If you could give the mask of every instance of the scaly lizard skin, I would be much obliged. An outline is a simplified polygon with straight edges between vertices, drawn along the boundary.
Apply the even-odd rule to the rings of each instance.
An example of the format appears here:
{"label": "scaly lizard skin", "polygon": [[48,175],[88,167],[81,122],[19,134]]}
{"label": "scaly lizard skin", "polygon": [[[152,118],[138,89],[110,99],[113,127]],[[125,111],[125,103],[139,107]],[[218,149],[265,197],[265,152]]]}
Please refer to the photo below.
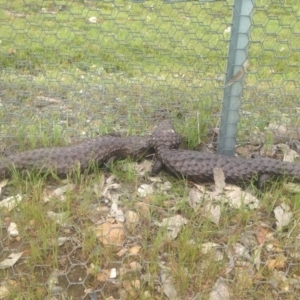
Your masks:
{"label": "scaly lizard skin", "polygon": [[295,180],[300,180],[300,164],[287,162],[282,162],[277,160],[259,157],[251,159],[245,159],[238,157],[231,157],[215,154],[202,153],[195,151],[183,150],[177,149],[181,142],[181,138],[174,130],[170,122],[165,120],[158,125],[152,137],[143,137],[135,136],[123,138],[112,136],[102,136],[92,139],[88,139],[77,145],[62,147],[45,148],[28,151],[0,158],[0,178],[4,178],[10,176],[12,170],[36,170],[42,172],[51,171],[60,176],[65,175],[75,168],[79,166],[81,171],[87,169],[91,163],[101,166],[113,159],[122,159],[131,158],[135,160],[143,158],[150,154],[156,153],[156,162],[151,173],[157,174],[163,166],[171,174],[186,178],[194,182],[214,182],[214,168],[221,168],[224,173],[226,182],[231,183],[238,183],[248,181],[255,177],[262,183],[269,178],[274,177],[285,176]]}
{"label": "scaly lizard skin", "polygon": [[100,136],[100,137],[88,139],[79,144],[71,146],[63,147],[44,148],[23,152],[5,157],[0,157],[0,178],[9,177],[14,169],[19,171],[26,170],[35,170],[43,172],[51,171],[60,176],[65,175],[74,169],[79,166],[81,171],[87,169],[92,162],[100,166],[108,162],[113,159],[122,159],[131,158],[137,160],[155,152],[151,144],[151,138],[135,136],[123,138],[112,136]]}
{"label": "scaly lizard skin", "polygon": [[153,169],[152,173],[157,174],[163,165],[169,172],[185,178],[196,183],[214,182],[214,168],[221,168],[224,173],[226,182],[236,184],[246,182],[256,177],[260,185],[270,178],[284,176],[293,180],[300,181],[300,164],[259,157],[251,159],[246,159],[238,157],[230,157],[216,154],[204,153],[193,151],[177,149],[181,141],[180,137],[174,130],[170,122],[166,120],[160,123],[156,129],[153,136],[153,143],[156,154],[157,161]]}

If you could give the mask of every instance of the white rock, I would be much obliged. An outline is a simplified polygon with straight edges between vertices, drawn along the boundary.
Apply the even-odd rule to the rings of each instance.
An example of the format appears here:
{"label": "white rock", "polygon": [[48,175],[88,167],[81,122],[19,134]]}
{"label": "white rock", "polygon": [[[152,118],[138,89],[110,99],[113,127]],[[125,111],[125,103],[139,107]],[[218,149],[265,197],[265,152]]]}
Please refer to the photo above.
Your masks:
{"label": "white rock", "polygon": [[17,228],[17,224],[12,222],[11,222],[7,230],[8,230],[9,235],[12,236],[18,236],[19,234],[19,232]]}

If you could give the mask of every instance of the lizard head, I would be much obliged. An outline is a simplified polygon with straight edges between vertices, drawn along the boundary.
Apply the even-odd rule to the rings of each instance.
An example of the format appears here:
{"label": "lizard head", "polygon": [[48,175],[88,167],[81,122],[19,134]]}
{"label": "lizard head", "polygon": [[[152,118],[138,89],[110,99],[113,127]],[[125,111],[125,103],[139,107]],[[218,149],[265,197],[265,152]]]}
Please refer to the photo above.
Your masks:
{"label": "lizard head", "polygon": [[153,139],[154,147],[157,149],[161,148],[174,149],[178,148],[181,142],[181,138],[179,134],[175,132],[173,127],[169,120],[165,120],[161,122],[160,122],[156,128],[154,132]]}

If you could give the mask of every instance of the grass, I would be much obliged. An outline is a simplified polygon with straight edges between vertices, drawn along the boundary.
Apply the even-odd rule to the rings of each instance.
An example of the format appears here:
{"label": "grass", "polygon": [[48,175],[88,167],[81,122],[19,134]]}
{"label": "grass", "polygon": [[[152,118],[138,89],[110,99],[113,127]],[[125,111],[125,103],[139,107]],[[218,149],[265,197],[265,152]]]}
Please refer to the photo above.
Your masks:
{"label": "grass", "polygon": [[[129,268],[131,263],[139,263],[143,269],[129,271],[118,278],[120,283],[138,281],[143,284],[131,294],[136,298],[147,299],[144,295],[148,293],[158,299],[165,299],[162,292],[157,292],[157,286],[162,284],[159,275],[164,265],[167,270],[167,274],[171,274],[174,287],[178,293],[179,298],[184,299],[200,292],[198,299],[207,298],[216,279],[220,276],[227,278],[227,283],[233,296],[238,299],[251,299],[264,295],[265,299],[272,299],[272,287],[263,283],[276,273],[266,267],[267,262],[282,252],[291,253],[298,231],[299,212],[295,195],[290,199],[291,194],[282,190],[282,185],[275,186],[261,197],[262,208],[251,211],[247,208],[233,209],[223,204],[221,210],[221,219],[219,225],[214,225],[201,214],[200,210],[195,211],[187,205],[187,199],[190,188],[183,182],[161,175],[162,181],[171,180],[173,188],[165,194],[158,190],[151,196],[145,198],[136,196],[137,187],[146,181],[143,177],[132,174],[128,177],[128,170],[124,171],[122,163],[114,166],[112,173],[117,176],[116,182],[122,186],[116,191],[122,196],[119,206],[124,212],[131,210],[138,212],[140,220],[137,227],[126,229],[126,238],[121,248],[103,247],[96,238],[93,230],[95,219],[90,217],[97,214],[94,207],[103,208],[107,206],[90,189],[101,180],[101,174],[81,175],[80,181],[72,177],[65,181],[55,181],[35,176],[15,178],[12,183],[16,184],[17,179],[18,189],[27,196],[20,204],[17,210],[2,212],[3,223],[8,218],[18,224],[21,239],[9,238],[4,227],[2,231],[2,244],[7,250],[1,252],[1,258],[6,256],[9,249],[24,253],[20,263],[8,270],[1,270],[1,277],[9,282],[8,286],[11,293],[8,299],[16,299],[26,297],[30,299],[44,298],[49,292],[49,280],[56,269],[60,271],[56,284],[62,288],[67,299],[80,299],[89,288],[98,290],[97,294],[100,299],[114,295],[117,299],[120,291],[113,283],[113,280],[99,281],[99,273],[115,268],[119,270]],[[272,226],[275,221],[273,215],[274,207],[283,202],[293,206],[293,222],[282,232],[270,231],[274,240],[269,240],[269,244],[276,245],[278,253],[264,250],[261,256],[262,264],[258,271],[253,271],[251,261],[242,268],[235,265],[233,273],[225,274],[228,264],[227,251],[232,251],[236,243],[243,243],[243,238],[250,234],[255,236],[262,229],[261,224]],[[177,239],[173,240],[166,238],[166,229],[155,226],[153,221],[179,214],[188,220],[187,226],[183,227]],[[44,194],[67,182],[76,184],[76,189],[66,194],[66,199],[63,203],[59,198],[44,203]],[[201,248],[207,241],[217,243],[219,251],[225,255],[222,260],[217,260],[214,251],[205,254],[201,253]],[[48,217],[49,210],[59,213],[65,213],[68,226],[61,226]],[[289,257],[289,266],[287,271],[287,278],[297,277],[300,271],[298,262]],[[126,254],[120,257],[116,252],[121,249],[129,249],[137,245],[142,247],[138,255]],[[59,247],[57,240],[61,237],[69,237],[68,241]],[[137,202],[148,207],[148,214],[138,209]],[[287,299],[293,299],[293,290],[284,293]],[[249,282],[248,272],[254,272],[254,280]],[[104,211],[98,215],[104,219],[108,216]],[[143,276],[150,276],[148,281]]]}
{"label": "grass", "polygon": [[[216,78],[224,76],[229,35],[223,33],[230,24],[232,0],[199,4],[197,0],[167,4],[162,1],[147,1],[140,3],[119,0],[113,1],[16,1],[2,1],[0,8],[0,151],[20,151],[40,147],[66,145],[76,139],[116,131],[131,135],[149,132],[160,117],[171,118],[179,132],[185,136],[187,146],[192,149],[201,141],[210,142],[206,130],[218,126],[224,83]],[[162,175],[162,181],[171,181],[172,189],[165,191],[146,177],[137,175],[132,162],[124,161],[113,165],[108,173],[115,176],[115,182],[122,185],[114,192],[120,194],[119,205],[123,212],[134,211],[139,215],[137,227],[127,228],[125,222],[125,239],[121,248],[128,251],[119,257],[116,247],[104,247],[97,238],[93,229],[97,221],[107,220],[111,202],[94,192],[94,188],[108,172],[94,168],[90,175],[75,173],[65,180],[31,173],[28,177],[15,173],[3,192],[11,195],[22,193],[25,197],[16,210],[1,210],[0,261],[13,251],[23,252],[22,258],[14,267],[0,271],[0,282],[4,282],[9,291],[8,299],[43,299],[56,291],[67,299],[79,299],[95,290],[99,299],[120,298],[123,292],[131,299],[164,299],[162,271],[172,278],[172,283],[180,299],[207,299],[217,278],[224,277],[233,299],[288,299],[296,299],[300,268],[297,258],[297,238],[299,230],[299,195],[285,190],[282,183],[274,185],[266,193],[260,194],[261,208],[251,211],[246,208],[234,209],[222,204],[220,221],[217,226],[202,215],[201,210],[194,210],[186,203],[191,187],[186,182]],[[250,117],[243,117],[240,122],[239,141],[245,141],[256,127],[262,133],[267,124],[273,122],[294,128],[300,124],[295,110],[299,107],[298,35],[299,5],[297,0],[279,1],[257,1],[249,52],[250,68],[246,78],[242,109],[251,113]],[[166,239],[166,230],[153,222],[179,214],[189,220],[175,240]],[[293,221],[281,232],[274,230],[274,208],[281,203],[288,203],[293,211]],[[232,272],[228,272],[230,257],[237,242],[249,244],[250,260],[236,259]],[[45,194],[67,183],[75,183],[75,189],[66,193],[64,202],[59,197],[44,203]],[[257,240],[260,235],[267,235],[269,239],[263,247],[260,266],[257,270],[253,263],[257,242],[253,244],[248,236]],[[200,249],[207,242],[215,242],[224,258],[216,260],[217,250],[204,254]],[[154,187],[154,194],[144,197],[138,196],[138,188],[146,182]],[[68,226],[61,226],[48,216],[49,211],[64,214]],[[9,237],[6,230],[10,222],[16,222],[20,233],[18,237]],[[119,273],[116,279],[103,280],[99,274],[116,268]],[[140,245],[141,251],[134,255],[129,250]],[[68,238],[64,245],[57,244],[60,237]],[[279,265],[280,255],[288,259],[285,264]],[[273,258],[278,263],[273,270],[269,265]],[[269,284],[270,279],[278,283],[277,289]],[[131,269],[132,263],[140,264],[141,268]],[[97,23],[88,22],[90,17],[97,17]],[[286,280],[279,280],[282,271]],[[269,251],[267,245],[276,248]]]}
{"label": "grass", "polygon": [[[153,2],[138,4],[120,2],[99,4],[91,2],[84,6],[78,2],[61,4],[63,2],[27,2],[24,6],[17,1],[12,4],[3,5],[0,17],[7,25],[3,26],[0,63],[4,69],[2,76],[4,99],[19,99],[6,105],[2,134],[11,135],[6,130],[16,130],[20,121],[26,130],[32,119],[61,122],[64,127],[78,134],[79,130],[89,134],[99,127],[120,125],[130,131],[133,126],[139,130],[151,121],[151,116],[157,114],[158,107],[164,101],[164,109],[171,111],[167,116],[181,119],[180,123],[195,128],[195,124],[201,123],[201,131],[190,132],[188,139],[196,141],[205,134],[208,126],[215,126],[222,98],[222,84],[216,83],[216,78],[224,73],[226,61],[228,36],[222,34],[231,22],[231,9],[228,3],[207,4],[197,5],[193,2],[168,5]],[[296,27],[289,24],[290,18],[273,3],[268,8],[268,13],[277,17],[268,20],[263,9],[264,1],[260,2],[254,19],[253,40],[250,48],[251,62],[250,71],[248,75],[243,108],[252,112],[251,124],[246,118],[242,119],[240,133],[254,125],[264,128],[267,123],[277,121],[280,114],[277,104],[283,93],[284,102],[293,107],[296,90],[294,84],[297,80],[297,52],[292,50],[298,48],[297,39],[290,46],[289,39]],[[49,113],[47,100],[43,102],[44,109],[33,99],[41,95],[54,97],[58,102]],[[283,71],[286,80],[283,87],[270,94],[269,89],[281,83]],[[265,112],[262,108],[262,101],[268,103],[268,119],[261,122],[261,116]],[[296,8],[289,3],[286,8],[292,16],[296,13]],[[22,109],[23,120],[18,119],[19,105],[22,103],[26,105]],[[94,24],[87,21],[90,16],[98,16],[98,23]],[[214,21],[215,17],[222,17],[222,26]],[[26,18],[16,17],[16,13],[24,13]],[[38,110],[38,114],[33,115],[32,105]],[[290,123],[297,124],[297,120],[292,116]],[[45,124],[43,131],[52,125]],[[201,117],[194,112],[201,110]],[[278,42],[274,44],[274,33]],[[13,71],[18,69],[19,76]],[[271,63],[275,58],[275,65]]]}

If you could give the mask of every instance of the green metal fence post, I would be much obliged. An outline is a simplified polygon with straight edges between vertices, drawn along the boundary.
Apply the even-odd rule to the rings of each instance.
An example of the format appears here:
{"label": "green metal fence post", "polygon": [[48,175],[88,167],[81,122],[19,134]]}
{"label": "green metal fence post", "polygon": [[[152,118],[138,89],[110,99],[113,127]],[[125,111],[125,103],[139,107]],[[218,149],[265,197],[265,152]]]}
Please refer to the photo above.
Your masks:
{"label": "green metal fence post", "polygon": [[234,153],[237,129],[239,118],[239,111],[242,97],[244,76],[248,63],[248,50],[250,38],[250,33],[252,21],[252,16],[254,5],[254,0],[235,0],[234,2],[230,42],[228,54],[227,68],[223,100],[220,128],[220,132],[218,142],[218,153],[221,154],[232,156]]}

